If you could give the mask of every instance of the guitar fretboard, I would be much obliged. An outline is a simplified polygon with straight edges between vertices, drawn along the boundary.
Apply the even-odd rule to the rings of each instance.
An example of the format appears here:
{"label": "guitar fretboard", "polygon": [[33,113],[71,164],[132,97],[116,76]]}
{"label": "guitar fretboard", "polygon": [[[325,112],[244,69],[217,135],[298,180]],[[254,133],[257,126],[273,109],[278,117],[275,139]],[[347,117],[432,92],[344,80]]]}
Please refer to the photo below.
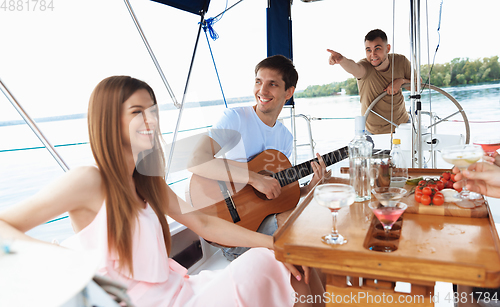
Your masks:
{"label": "guitar fretboard", "polygon": [[[280,182],[281,187],[285,186],[302,178],[314,172],[311,165],[312,161],[318,162],[317,158],[313,159],[273,174],[273,177]],[[342,148],[331,152],[321,156],[323,159],[327,167],[340,161],[348,157],[348,147],[346,146]]]}

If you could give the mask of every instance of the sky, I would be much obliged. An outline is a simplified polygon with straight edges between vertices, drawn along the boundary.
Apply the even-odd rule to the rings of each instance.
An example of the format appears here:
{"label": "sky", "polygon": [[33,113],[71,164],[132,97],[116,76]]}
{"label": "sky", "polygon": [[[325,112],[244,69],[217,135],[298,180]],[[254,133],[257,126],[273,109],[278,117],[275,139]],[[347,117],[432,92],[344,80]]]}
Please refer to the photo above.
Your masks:
{"label": "sky", "polygon": [[[172,102],[122,0],[52,0],[54,9],[42,11],[24,6],[18,11],[0,10],[0,79],[33,118],[86,112],[90,92],[99,81],[108,76],[123,74],[146,80],[154,89],[161,104]],[[410,56],[409,31],[409,0],[352,1],[326,0],[310,3],[294,0],[292,6],[294,61],[299,73],[298,91],[312,85],[342,81],[350,77],[340,66],[329,66],[327,48],[333,49],[356,61],[364,57],[364,36],[370,29],[379,28],[386,32],[394,52]],[[267,0],[245,0],[226,13],[214,27],[221,38],[210,43],[226,97],[252,96],[254,66],[266,56],[266,35],[265,12]],[[161,4],[146,0],[131,0],[132,7],[178,101],[182,101],[189,66],[197,36],[199,17]],[[436,56],[436,63],[448,62],[457,57],[468,57],[472,59],[499,55],[500,42],[491,35],[498,27],[497,23],[500,0],[478,0],[473,3],[465,0],[443,0],[440,47]],[[185,101],[198,101],[218,99],[222,97],[206,39],[202,31]],[[422,1],[421,30],[421,63],[431,62],[438,41],[437,32],[441,0]],[[0,121],[20,118],[3,95],[0,99]],[[211,18],[224,10],[226,0],[212,0],[207,16]],[[238,1],[230,0],[229,5]]]}

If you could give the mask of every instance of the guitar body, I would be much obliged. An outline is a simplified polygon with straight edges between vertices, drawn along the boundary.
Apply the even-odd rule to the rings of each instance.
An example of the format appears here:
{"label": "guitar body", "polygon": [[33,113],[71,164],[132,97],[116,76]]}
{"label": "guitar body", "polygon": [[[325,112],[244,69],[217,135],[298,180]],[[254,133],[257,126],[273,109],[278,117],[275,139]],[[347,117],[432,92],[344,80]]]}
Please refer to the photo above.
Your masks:
{"label": "guitar body", "polygon": [[[300,189],[298,181],[283,186],[279,197],[271,200],[267,199],[264,195],[257,191],[250,185],[225,182],[228,189],[241,221],[235,223],[250,230],[256,231],[261,223],[267,215],[283,212],[294,208],[300,199]],[[206,214],[218,217],[228,221],[233,222],[224,197],[217,181],[193,174],[189,186],[189,190],[187,194],[188,201],[190,201],[194,208]],[[278,172],[291,167],[291,164],[285,155],[276,150],[265,150],[248,163],[248,170],[264,174],[269,174]]]}

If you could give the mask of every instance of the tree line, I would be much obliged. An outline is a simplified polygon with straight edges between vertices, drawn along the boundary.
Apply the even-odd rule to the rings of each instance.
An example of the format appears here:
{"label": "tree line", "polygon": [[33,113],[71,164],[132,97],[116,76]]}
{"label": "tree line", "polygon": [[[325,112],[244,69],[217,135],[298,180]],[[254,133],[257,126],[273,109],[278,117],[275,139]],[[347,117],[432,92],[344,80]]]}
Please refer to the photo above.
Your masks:
{"label": "tree line", "polygon": [[[451,62],[443,64],[427,65],[421,65],[421,75],[423,82],[428,82],[429,67],[431,70],[430,83],[438,87],[444,87],[491,82],[500,80],[500,67],[499,56],[492,56],[492,57],[473,60],[466,58],[454,58]],[[347,95],[359,95],[356,78],[350,78],[344,81],[321,85],[310,85],[304,91],[295,93],[295,98],[307,98],[336,95],[340,93],[343,89]]]}

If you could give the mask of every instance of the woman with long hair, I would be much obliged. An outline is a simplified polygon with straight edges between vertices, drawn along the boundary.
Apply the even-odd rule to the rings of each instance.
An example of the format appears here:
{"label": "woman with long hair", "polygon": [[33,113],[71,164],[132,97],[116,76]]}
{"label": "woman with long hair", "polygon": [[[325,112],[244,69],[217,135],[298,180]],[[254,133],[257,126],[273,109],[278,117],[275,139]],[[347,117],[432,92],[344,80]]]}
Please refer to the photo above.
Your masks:
{"label": "woman with long hair", "polygon": [[[93,166],[75,168],[63,175],[60,179],[29,199],[0,213],[0,231],[4,238],[35,240],[23,233],[67,211],[76,234],[65,242],[66,246],[79,249],[99,249],[104,256],[97,273],[124,283],[133,302],[139,306],[293,306],[296,295],[322,294],[322,287],[315,275],[308,284],[309,270],[305,267],[303,276],[294,266],[276,261],[272,252],[273,244],[272,237],[248,230],[218,218],[205,215],[194,211],[167,186],[163,171],[165,167],[164,156],[160,146],[161,134],[159,130],[157,103],[153,90],[145,82],[126,76],[113,76],[100,81],[90,97],[88,116],[89,139],[97,167]],[[250,250],[223,270],[212,272],[204,271],[197,275],[189,276],[186,269],[168,257],[171,239],[169,228],[166,218],[167,214],[208,240],[230,246],[265,247]]]}

